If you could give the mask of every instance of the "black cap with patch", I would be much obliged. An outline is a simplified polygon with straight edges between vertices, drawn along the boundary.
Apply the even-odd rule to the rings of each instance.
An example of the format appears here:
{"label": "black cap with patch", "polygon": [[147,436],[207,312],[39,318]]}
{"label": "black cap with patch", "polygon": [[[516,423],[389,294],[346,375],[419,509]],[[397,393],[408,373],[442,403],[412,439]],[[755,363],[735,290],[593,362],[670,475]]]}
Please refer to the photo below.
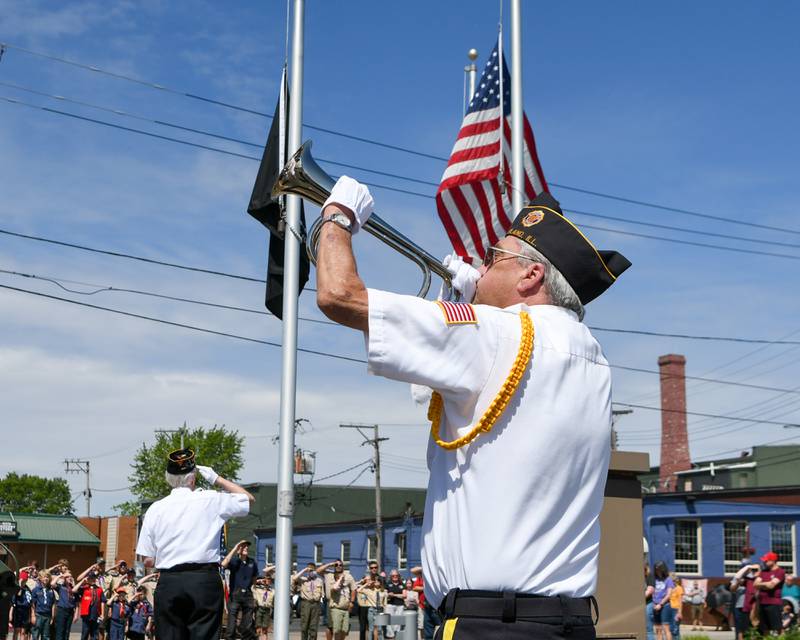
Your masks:
{"label": "black cap with patch", "polygon": [[183,475],[195,470],[195,454],[193,450],[186,448],[172,451],[168,456],[167,472],[174,475]]}
{"label": "black cap with patch", "polygon": [[508,230],[507,235],[515,237],[533,247],[548,259],[561,273],[577,294],[582,304],[587,304],[605,291],[632,264],[618,252],[598,250],[575,225],[564,216],[558,201],[547,192],[543,192],[521,211]]}

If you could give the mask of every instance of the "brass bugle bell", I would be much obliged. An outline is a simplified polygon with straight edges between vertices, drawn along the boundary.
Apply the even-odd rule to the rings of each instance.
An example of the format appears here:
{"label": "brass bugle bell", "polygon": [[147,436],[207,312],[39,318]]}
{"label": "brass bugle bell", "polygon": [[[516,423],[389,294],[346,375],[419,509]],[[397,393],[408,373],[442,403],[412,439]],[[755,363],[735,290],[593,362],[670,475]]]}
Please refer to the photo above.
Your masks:
{"label": "brass bugle bell", "polygon": [[[306,140],[286,164],[280,174],[272,191],[273,198],[286,194],[297,195],[321,207],[330,194],[335,182],[316,162],[311,155],[312,140]],[[373,213],[361,228],[374,236],[415,263],[423,271],[423,282],[417,296],[425,297],[431,285],[431,272],[444,280],[448,287],[451,287],[451,275],[440,261],[419,247],[397,230]],[[306,242],[306,249],[310,262],[316,265],[317,260],[317,248],[322,221],[320,217],[310,228]]]}

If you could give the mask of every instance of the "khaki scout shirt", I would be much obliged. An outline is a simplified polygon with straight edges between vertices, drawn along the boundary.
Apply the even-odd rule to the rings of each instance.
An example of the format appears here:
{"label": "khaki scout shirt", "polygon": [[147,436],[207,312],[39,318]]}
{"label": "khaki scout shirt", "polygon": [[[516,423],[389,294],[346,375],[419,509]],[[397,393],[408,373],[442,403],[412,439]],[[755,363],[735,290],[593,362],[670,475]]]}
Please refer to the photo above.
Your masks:
{"label": "khaki scout shirt", "polygon": [[261,585],[253,585],[251,588],[255,602],[258,607],[272,608],[274,600],[274,589]]}
{"label": "khaki scout shirt", "polygon": [[363,585],[363,586],[358,587],[358,601],[360,606],[371,607],[375,608],[383,606],[385,602],[385,591],[381,588],[377,589]]}
{"label": "khaki scout shirt", "polygon": [[344,571],[338,578],[334,573],[326,573],[324,578],[325,582],[325,590],[328,596],[329,607],[345,610],[349,609],[351,602],[351,598],[356,589],[356,584],[354,579],[348,571]]}
{"label": "khaki scout shirt", "polygon": [[314,602],[320,602],[323,595],[323,581],[318,577],[310,579],[305,576],[301,576],[295,580],[294,588],[299,594],[301,599]]}

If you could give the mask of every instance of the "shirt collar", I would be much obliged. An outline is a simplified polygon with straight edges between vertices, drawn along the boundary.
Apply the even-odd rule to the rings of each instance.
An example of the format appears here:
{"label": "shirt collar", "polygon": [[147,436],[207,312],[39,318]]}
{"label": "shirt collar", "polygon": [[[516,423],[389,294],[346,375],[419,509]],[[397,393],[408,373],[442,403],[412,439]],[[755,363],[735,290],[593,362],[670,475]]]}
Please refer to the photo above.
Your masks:
{"label": "shirt collar", "polygon": [[181,494],[185,492],[191,492],[192,490],[187,487],[179,487],[177,488],[173,488],[170,493],[170,495],[176,495],[180,493]]}

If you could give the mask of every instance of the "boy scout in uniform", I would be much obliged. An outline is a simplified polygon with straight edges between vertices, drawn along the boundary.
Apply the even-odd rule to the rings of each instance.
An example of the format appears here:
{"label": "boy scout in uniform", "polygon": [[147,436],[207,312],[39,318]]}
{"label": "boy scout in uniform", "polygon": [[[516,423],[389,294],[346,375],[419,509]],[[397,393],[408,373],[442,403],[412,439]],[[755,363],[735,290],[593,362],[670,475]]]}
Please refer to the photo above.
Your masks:
{"label": "boy scout in uniform", "polygon": [[356,583],[350,572],[345,570],[342,560],[337,560],[332,564],[334,572],[328,572],[324,574],[325,588],[328,599],[328,627],[332,632],[334,640],[342,640],[348,635],[350,626],[350,613],[354,606],[356,595]]}
{"label": "boy scout in uniform", "polygon": [[321,611],[321,602],[323,595],[323,580],[317,572],[316,564],[312,562],[307,564],[305,568],[292,576],[291,582],[295,591],[300,597],[301,640],[316,639]]}
{"label": "boy scout in uniform", "polygon": [[[432,301],[366,288],[357,271],[351,238],[371,215],[373,200],[366,187],[345,176],[338,180],[323,208],[317,265],[317,303],[330,319],[365,333],[370,373],[433,389],[428,415],[431,425],[427,459],[430,473],[424,513],[422,555],[426,598],[444,614],[438,638],[469,640],[572,637],[576,640],[595,638],[592,605],[596,586],[600,537],[599,520],[610,455],[611,385],[609,366],[599,345],[583,322],[584,306],[605,291],[631,263],[617,252],[598,250],[562,212],[558,202],[545,191],[519,213],[505,236],[487,250],[479,271],[456,259],[449,262],[454,288],[464,293],[472,286],[476,292],[463,303]],[[511,479],[507,471],[525,469]]]}

